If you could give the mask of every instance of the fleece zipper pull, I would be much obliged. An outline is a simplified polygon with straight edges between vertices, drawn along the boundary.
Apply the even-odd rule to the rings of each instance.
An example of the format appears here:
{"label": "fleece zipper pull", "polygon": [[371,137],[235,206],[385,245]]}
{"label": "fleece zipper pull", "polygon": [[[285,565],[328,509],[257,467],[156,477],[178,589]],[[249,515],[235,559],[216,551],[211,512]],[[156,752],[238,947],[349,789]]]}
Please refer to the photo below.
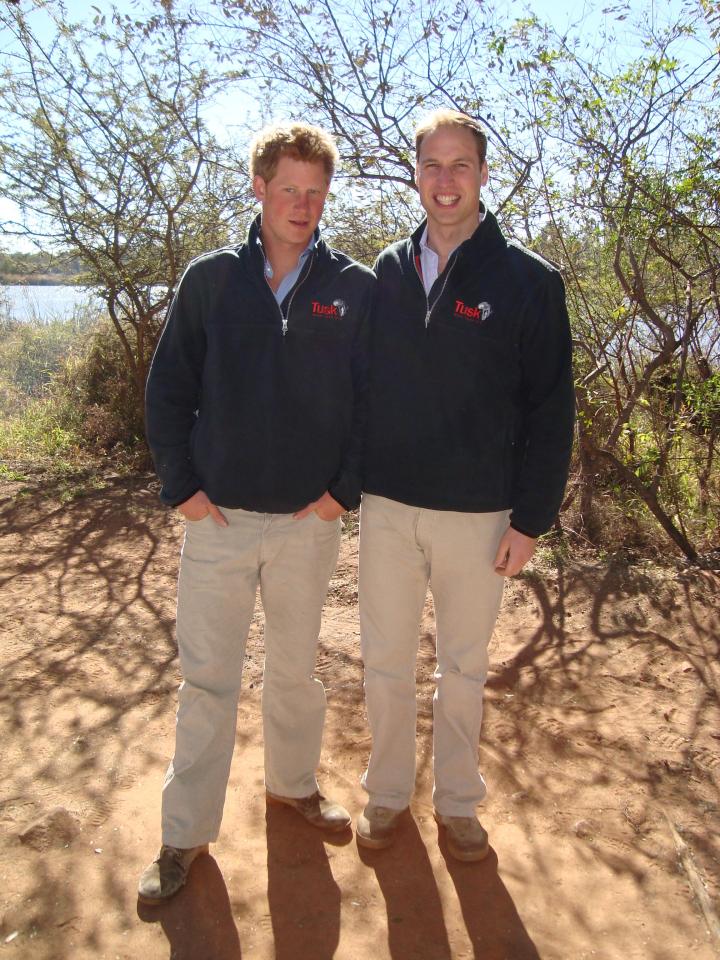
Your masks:
{"label": "fleece zipper pull", "polygon": [[414,260],[416,271],[422,286],[426,301],[426,311],[424,323],[426,330],[430,322],[432,310],[434,306],[441,298],[444,292],[453,268],[457,259],[457,255],[452,255],[451,262],[445,267],[445,277],[441,289],[432,306],[430,305],[429,296],[425,289],[420,256],[416,254]]}
{"label": "fleece zipper pull", "polygon": [[282,332],[283,338],[287,333],[289,316],[293,301],[297,292],[305,281],[311,269],[315,253],[314,247],[308,259],[307,268],[297,283],[293,290],[288,304],[287,313],[283,314],[282,309],[278,303],[278,307],[281,316]]}

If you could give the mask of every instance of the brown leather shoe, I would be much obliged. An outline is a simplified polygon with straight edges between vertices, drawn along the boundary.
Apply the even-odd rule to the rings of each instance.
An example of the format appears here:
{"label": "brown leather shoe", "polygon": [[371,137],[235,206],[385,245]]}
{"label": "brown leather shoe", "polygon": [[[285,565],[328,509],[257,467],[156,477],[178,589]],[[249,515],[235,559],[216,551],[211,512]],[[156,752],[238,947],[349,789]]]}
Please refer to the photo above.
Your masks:
{"label": "brown leather shoe", "polygon": [[359,845],[371,849],[382,849],[391,845],[394,841],[399,819],[406,809],[400,810],[369,803],[358,820],[356,826],[356,840]]}
{"label": "brown leather shoe", "polygon": [[448,849],[451,855],[455,858],[462,861],[478,861],[483,859],[489,854],[489,843],[487,831],[483,827],[475,816],[466,817],[444,816],[435,811],[434,816],[437,823],[445,829]]}
{"label": "brown leather shoe", "polygon": [[184,849],[163,845],[156,858],[142,873],[138,887],[138,898],[143,904],[156,905],[165,902],[177,893],[184,885],[192,862],[201,854],[209,852],[209,845],[205,845]]}
{"label": "brown leather shoe", "polygon": [[338,803],[328,799],[318,792],[304,798],[281,797],[266,790],[266,801],[268,805],[285,805],[294,809],[306,820],[315,827],[334,832],[339,832],[348,828],[352,822],[347,810]]}

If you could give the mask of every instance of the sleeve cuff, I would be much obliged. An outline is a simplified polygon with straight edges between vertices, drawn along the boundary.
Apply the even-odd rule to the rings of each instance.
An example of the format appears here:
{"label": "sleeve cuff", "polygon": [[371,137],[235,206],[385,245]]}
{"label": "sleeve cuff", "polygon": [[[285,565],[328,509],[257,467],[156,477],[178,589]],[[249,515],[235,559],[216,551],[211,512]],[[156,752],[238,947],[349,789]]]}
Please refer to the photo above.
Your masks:
{"label": "sleeve cuff", "polygon": [[355,498],[354,502],[351,502],[346,490],[342,491],[342,484],[335,485],[331,483],[327,490],[330,494],[346,511],[350,511],[356,508],[359,504],[360,499],[359,495]]}
{"label": "sleeve cuff", "polygon": [[531,532],[526,528],[524,528],[511,520],[510,523],[510,527],[523,535],[533,539],[537,539],[541,534],[533,532]]}

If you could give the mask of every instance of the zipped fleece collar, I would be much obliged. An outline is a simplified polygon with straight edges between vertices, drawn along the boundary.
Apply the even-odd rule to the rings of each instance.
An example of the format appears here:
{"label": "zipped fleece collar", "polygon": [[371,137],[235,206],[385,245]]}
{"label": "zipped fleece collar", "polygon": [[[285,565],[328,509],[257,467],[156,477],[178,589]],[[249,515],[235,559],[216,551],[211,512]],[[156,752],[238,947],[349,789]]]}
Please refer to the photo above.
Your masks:
{"label": "zipped fleece collar", "polygon": [[[465,259],[469,258],[476,262],[478,258],[485,258],[499,250],[505,249],[508,244],[499,227],[496,218],[481,202],[480,210],[484,215],[482,222],[480,222],[471,236],[458,245],[449,258],[446,269],[457,259]],[[411,262],[417,265],[421,252],[420,242],[428,222],[426,217],[406,241],[407,255]]]}
{"label": "zipped fleece collar", "polygon": [[[265,257],[261,234],[262,220],[262,213],[259,213],[250,224],[245,242],[236,248],[242,266],[257,274],[262,282],[267,285],[267,280],[265,276]],[[316,259],[320,262],[332,263],[337,261],[337,257],[333,251],[322,238],[319,227],[313,232],[314,245],[300,274],[297,282],[289,292],[283,303],[284,304],[299,284],[306,278]]]}

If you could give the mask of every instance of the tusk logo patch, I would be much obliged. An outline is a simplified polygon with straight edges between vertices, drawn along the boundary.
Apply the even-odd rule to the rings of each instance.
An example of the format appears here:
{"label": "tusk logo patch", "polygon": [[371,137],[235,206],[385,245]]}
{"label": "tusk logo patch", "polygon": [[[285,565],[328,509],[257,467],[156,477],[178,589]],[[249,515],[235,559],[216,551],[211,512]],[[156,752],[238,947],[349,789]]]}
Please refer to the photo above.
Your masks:
{"label": "tusk logo patch", "polygon": [[314,300],[311,302],[312,314],[331,317],[344,317],[348,309],[346,303],[341,299],[336,299],[330,304],[324,304]]}
{"label": "tusk logo patch", "polygon": [[466,305],[461,299],[456,299],[455,304],[455,316],[461,317],[474,323],[482,324],[492,315],[493,311],[491,304],[484,301],[475,306]]}

